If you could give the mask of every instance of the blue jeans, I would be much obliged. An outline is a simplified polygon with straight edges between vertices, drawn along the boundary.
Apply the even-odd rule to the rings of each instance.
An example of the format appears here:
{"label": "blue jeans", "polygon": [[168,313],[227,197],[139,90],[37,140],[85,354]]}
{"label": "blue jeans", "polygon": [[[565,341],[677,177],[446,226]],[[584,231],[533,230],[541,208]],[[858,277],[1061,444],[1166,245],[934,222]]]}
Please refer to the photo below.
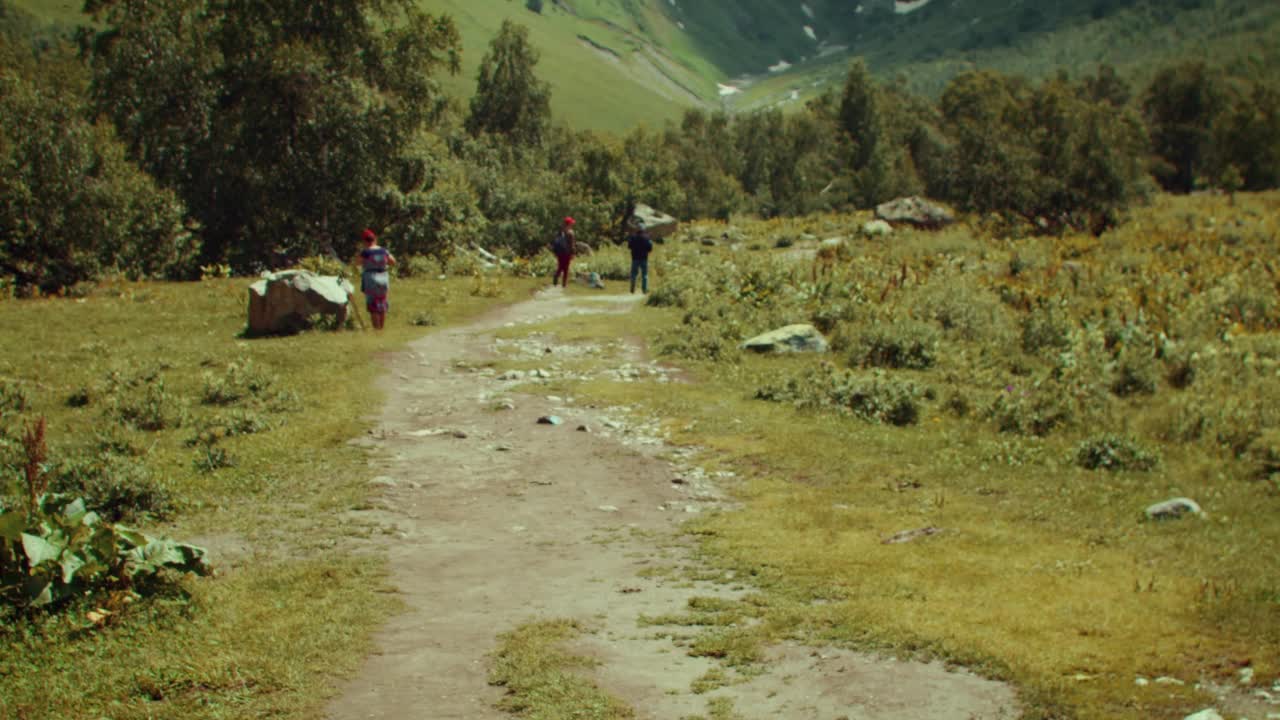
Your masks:
{"label": "blue jeans", "polygon": [[632,259],[631,270],[630,276],[631,280],[630,287],[632,294],[635,290],[637,275],[639,274],[642,280],[642,292],[647,293],[648,289],[648,259]]}

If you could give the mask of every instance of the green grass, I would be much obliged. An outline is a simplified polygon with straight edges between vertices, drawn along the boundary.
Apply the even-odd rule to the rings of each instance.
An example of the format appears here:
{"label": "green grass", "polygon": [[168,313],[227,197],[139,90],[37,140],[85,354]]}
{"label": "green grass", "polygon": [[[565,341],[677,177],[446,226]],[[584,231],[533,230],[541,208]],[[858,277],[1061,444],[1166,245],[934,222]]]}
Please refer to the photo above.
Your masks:
{"label": "green grass", "polygon": [[583,718],[589,720],[621,720],[634,717],[634,711],[623,702],[609,695],[583,675],[597,663],[589,658],[574,654],[564,649],[564,645],[582,634],[585,630],[576,620],[544,620],[527,623],[499,637],[499,646],[492,655],[493,665],[489,678],[491,684],[506,689],[499,708],[529,720],[552,720],[562,718]]}
{"label": "green grass", "polygon": [[[659,386],[590,380],[566,391],[583,401],[645,408],[680,443],[706,448],[701,464],[738,473],[729,487],[741,509],[702,515],[691,528],[715,577],[727,571],[755,588],[748,611],[755,623],[743,629],[715,608],[649,619],[698,627],[690,651],[748,667],[768,643],[789,638],[943,658],[1013,682],[1023,691],[1028,717],[1127,718],[1180,717],[1215,701],[1193,687],[1204,679],[1231,685],[1239,668],[1248,665],[1268,684],[1280,673],[1280,528],[1272,520],[1280,498],[1275,476],[1260,475],[1252,448],[1238,457],[1226,446],[1265,432],[1277,419],[1264,410],[1275,390],[1277,302],[1266,276],[1245,282],[1268,254],[1279,196],[1274,193],[1238,198],[1160,198],[1111,235],[1007,242],[961,228],[937,235],[907,233],[888,244],[854,244],[832,282],[868,286],[874,299],[907,262],[909,286],[861,310],[858,322],[885,321],[934,306],[933,285],[981,312],[945,333],[934,368],[884,372],[935,388],[933,399],[922,399],[919,423],[902,428],[752,399],[755,388],[818,364],[816,358],[677,359],[697,381]],[[1072,319],[1111,317],[1165,330],[1184,348],[1199,348],[1206,362],[1189,389],[1179,390],[1158,374],[1155,393],[1099,398],[1097,407],[1043,438],[1002,432],[984,412],[1008,383],[1023,384],[1047,362],[1020,351],[1018,298],[1066,297]],[[723,256],[696,248],[697,229],[664,249],[664,284],[710,283],[686,308],[639,308],[626,318],[574,318],[562,337],[593,343],[624,326],[660,345],[685,316],[748,303],[771,281],[759,265],[777,261],[773,250]],[[1079,443],[1104,431],[1133,436],[1163,458],[1154,471],[1091,472],[1078,466]],[[1208,518],[1159,523],[1143,521],[1146,505],[1182,494],[1202,502]],[[741,228],[752,238],[805,229],[821,236],[862,220],[816,217]],[[796,267],[773,304],[754,312],[770,321],[807,289],[808,267]],[[899,531],[937,527],[943,532],[900,545],[882,542]],[[989,307],[1015,324],[983,318],[987,293],[1008,298]],[[1134,685],[1138,677],[1178,677],[1184,686]],[[959,417],[949,406],[952,391],[966,396],[970,411]],[[1061,270],[1064,257],[1077,264],[1079,278]]]}
{"label": "green grass", "polygon": [[[51,460],[97,455],[97,433],[108,428],[143,454],[138,460],[166,487],[179,508],[171,523],[144,523],[142,529],[209,547],[218,573],[214,578],[185,580],[170,592],[128,605],[106,628],[95,629],[83,617],[94,604],[75,605],[60,614],[0,627],[0,718],[228,718],[317,715],[331,689],[331,679],[355,668],[368,648],[369,635],[399,604],[388,590],[383,560],[357,548],[360,541],[384,530],[348,512],[368,506],[369,469],[365,452],[347,442],[364,434],[381,400],[373,385],[381,371],[376,357],[424,334],[409,319],[429,309],[444,325],[528,294],[534,281],[506,280],[495,298],[472,296],[473,280],[464,279],[397,282],[385,332],[312,332],[291,337],[243,340],[247,280],[179,284],[103,283],[86,297],[0,302],[0,379],[28,398],[24,411],[4,413],[3,426],[12,434],[36,416],[47,417]],[[123,427],[111,418],[107,376],[114,371],[128,377],[147,367],[159,367],[168,407],[185,421],[151,433]],[[270,430],[216,440],[235,461],[234,466],[204,473],[194,466],[201,450],[187,443],[203,426],[236,409],[269,420]],[[243,400],[232,408],[203,404],[207,378],[225,378],[229,364],[246,362],[271,381],[270,401]],[[88,387],[89,405],[70,408],[66,398]],[[114,390],[122,401],[144,391]]]}

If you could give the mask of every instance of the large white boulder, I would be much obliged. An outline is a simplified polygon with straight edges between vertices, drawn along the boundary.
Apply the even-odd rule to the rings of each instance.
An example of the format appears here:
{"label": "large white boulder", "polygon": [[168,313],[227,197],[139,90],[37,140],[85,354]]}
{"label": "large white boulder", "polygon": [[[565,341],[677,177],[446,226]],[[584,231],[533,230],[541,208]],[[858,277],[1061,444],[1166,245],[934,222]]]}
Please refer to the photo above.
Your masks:
{"label": "large white boulder", "polygon": [[673,217],[644,204],[637,204],[632,215],[633,221],[643,222],[644,226],[651,238],[656,239],[664,238],[675,232],[680,223]]}
{"label": "large white boulder", "polygon": [[249,318],[249,334],[254,335],[295,332],[306,327],[309,317],[319,314],[335,316],[339,327],[345,322],[350,298],[355,289],[346,279],[334,276],[321,276],[305,270],[290,270],[276,273],[264,273],[261,279],[250,286],[248,310]]}
{"label": "large white boulder", "polygon": [[754,337],[744,342],[741,348],[761,353],[816,352],[825,352],[830,348],[827,340],[814,326],[807,324],[793,324]]}
{"label": "large white boulder", "polygon": [[898,199],[878,205],[875,211],[876,218],[895,224],[907,224],[926,229],[937,229],[955,222],[955,215],[951,210],[935,202],[915,196]]}

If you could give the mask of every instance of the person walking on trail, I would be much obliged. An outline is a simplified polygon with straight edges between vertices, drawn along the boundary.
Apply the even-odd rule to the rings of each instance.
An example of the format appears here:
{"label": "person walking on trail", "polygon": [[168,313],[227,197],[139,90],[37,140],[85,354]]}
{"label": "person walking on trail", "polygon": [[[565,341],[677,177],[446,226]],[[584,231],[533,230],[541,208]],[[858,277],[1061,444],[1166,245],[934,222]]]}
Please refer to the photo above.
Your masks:
{"label": "person walking on trail", "polygon": [[572,217],[565,217],[561,228],[557,233],[551,244],[551,249],[557,260],[557,269],[553,281],[553,287],[563,274],[563,286],[567,288],[571,262],[574,256],[574,250],[576,243],[576,238],[573,228],[575,221]]}
{"label": "person walking on trail", "polygon": [[366,295],[366,306],[374,329],[380,330],[384,327],[386,315],[389,308],[388,294],[389,290],[389,268],[396,264],[396,260],[387,249],[378,245],[376,234],[370,229],[365,229],[362,234],[363,247],[358,258],[362,268],[361,281],[361,291]]}
{"label": "person walking on trail", "polygon": [[630,292],[635,293],[637,276],[639,275],[641,282],[642,293],[648,293],[648,258],[654,246],[642,220],[637,219],[633,224],[634,229],[627,239],[632,259],[630,275]]}

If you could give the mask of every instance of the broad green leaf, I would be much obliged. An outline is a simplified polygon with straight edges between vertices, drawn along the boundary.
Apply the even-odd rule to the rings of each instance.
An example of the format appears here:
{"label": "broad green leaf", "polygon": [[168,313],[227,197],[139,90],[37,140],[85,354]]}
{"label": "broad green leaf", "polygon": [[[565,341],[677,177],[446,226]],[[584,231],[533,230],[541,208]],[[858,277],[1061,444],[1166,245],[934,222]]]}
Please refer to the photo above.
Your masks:
{"label": "broad green leaf", "polygon": [[15,511],[7,511],[0,514],[0,539],[12,541],[18,541],[20,538],[24,529],[25,519],[22,513]]}
{"label": "broad green leaf", "polygon": [[62,510],[64,516],[69,523],[75,524],[79,524],[88,512],[82,498],[78,498],[66,506]]}
{"label": "broad green leaf", "polygon": [[25,553],[27,557],[29,566],[33,568],[45,562],[56,562],[64,549],[40,537],[24,533],[21,537]]}
{"label": "broad green leaf", "polygon": [[114,528],[117,538],[125,543],[129,549],[136,548],[144,546],[152,540],[149,537],[141,532],[120,524],[116,524]]}

